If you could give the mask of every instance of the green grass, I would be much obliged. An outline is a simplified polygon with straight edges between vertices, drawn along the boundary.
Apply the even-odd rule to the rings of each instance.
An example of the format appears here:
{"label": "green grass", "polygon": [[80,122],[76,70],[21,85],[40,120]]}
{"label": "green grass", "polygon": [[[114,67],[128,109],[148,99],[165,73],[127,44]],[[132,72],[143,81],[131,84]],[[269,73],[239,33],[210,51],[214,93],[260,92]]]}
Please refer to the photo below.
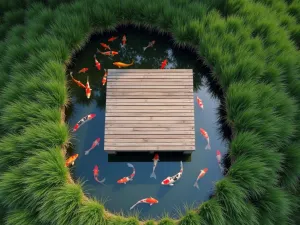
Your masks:
{"label": "green grass", "polygon": [[[299,217],[299,194],[300,156],[299,152],[300,118],[300,82],[298,78],[300,70],[299,35],[300,1],[287,2],[283,0],[248,0],[228,1],[226,5],[221,1],[195,1],[171,0],[137,1],[104,0],[50,1],[0,1],[0,80],[1,84],[0,91],[0,206],[6,208],[2,211],[0,221],[7,225],[36,224],[135,225],[139,223],[136,215],[126,218],[122,215],[111,216],[104,211],[104,206],[97,201],[85,197],[80,184],[69,183],[69,171],[64,165],[65,158],[61,149],[68,143],[71,136],[67,125],[62,123],[61,109],[68,105],[69,99],[65,72],[66,66],[71,60],[72,53],[83,48],[92,32],[101,32],[114,30],[117,25],[130,22],[136,25],[158,30],[162,33],[172,33],[174,45],[192,48],[212,71],[212,77],[220,86],[225,96],[226,122],[233,130],[233,139],[229,146],[232,165],[224,179],[216,182],[214,196],[194,210],[190,209],[181,214],[179,221],[166,216],[154,224],[167,225],[226,225],[251,225],[296,224]],[[155,223],[148,220],[148,225]]]}

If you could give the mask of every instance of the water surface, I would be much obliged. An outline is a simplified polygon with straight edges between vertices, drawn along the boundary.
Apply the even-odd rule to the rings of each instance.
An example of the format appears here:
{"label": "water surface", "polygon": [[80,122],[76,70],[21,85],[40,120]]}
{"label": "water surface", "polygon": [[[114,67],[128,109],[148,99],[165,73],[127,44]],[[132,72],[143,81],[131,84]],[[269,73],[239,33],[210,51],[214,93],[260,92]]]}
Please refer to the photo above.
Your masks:
{"label": "water surface", "polygon": [[[174,48],[169,36],[161,36],[154,32],[150,33],[145,30],[139,30],[132,27],[121,27],[116,32],[92,36],[90,41],[84,49],[76,55],[73,64],[69,67],[69,71],[73,71],[73,77],[85,84],[88,75],[93,94],[89,100],[85,97],[85,90],[80,88],[69,78],[72,103],[67,110],[67,121],[71,128],[84,116],[93,113],[97,115],[93,120],[83,125],[74,135],[72,142],[72,149],[69,149],[69,154],[79,153],[79,157],[71,170],[74,178],[84,181],[84,191],[90,195],[95,197],[101,201],[106,200],[105,207],[112,212],[122,212],[126,214],[130,212],[129,208],[139,200],[150,196],[159,200],[158,204],[152,206],[141,204],[134,208],[140,212],[140,218],[159,217],[165,212],[176,218],[176,209],[182,208],[184,203],[189,205],[198,204],[209,199],[213,189],[214,183],[223,177],[216,159],[216,150],[220,150],[224,156],[226,152],[226,142],[218,120],[220,113],[220,101],[211,91],[218,92],[212,84],[208,69],[197,59],[196,55],[188,51]],[[115,60],[130,63],[133,59],[136,63],[130,69],[152,69],[160,68],[161,63],[164,59],[168,59],[167,69],[194,69],[194,100],[196,149],[189,159],[182,158],[184,170],[182,178],[172,187],[160,185],[161,181],[168,176],[172,176],[179,172],[181,157],[175,154],[161,155],[161,159],[156,169],[157,180],[150,178],[153,164],[152,159],[154,155],[142,155],[136,154],[129,156],[108,157],[104,149],[105,112],[105,96],[106,86],[102,86],[103,69],[117,68],[112,64]],[[111,50],[119,51],[119,55],[115,56],[111,60],[109,57],[97,54],[97,58],[102,67],[100,72],[96,69],[93,57],[97,48],[103,50],[99,42],[109,43],[106,41],[112,36],[119,36],[119,38],[110,44]],[[135,166],[136,174],[133,181],[124,185],[115,183],[117,180],[132,173],[132,169],[126,165],[129,161]],[[93,169],[95,165],[99,166],[100,174],[99,179],[106,178],[105,186],[95,182],[93,175]],[[199,132],[200,127],[205,129],[209,134],[212,150],[205,150],[206,141]],[[208,171],[204,178],[198,180],[200,190],[196,189],[193,185],[201,169],[208,167]],[[100,136],[101,139],[100,145],[91,151],[89,155],[84,155],[84,151],[90,148],[94,140]],[[204,110],[201,110],[196,102],[196,95],[203,99]],[[127,37],[127,44],[125,49],[121,48],[121,38],[124,33]],[[151,40],[156,40],[154,47],[147,49],[144,53],[143,49]],[[89,71],[83,75],[77,72],[84,67],[88,67]]]}

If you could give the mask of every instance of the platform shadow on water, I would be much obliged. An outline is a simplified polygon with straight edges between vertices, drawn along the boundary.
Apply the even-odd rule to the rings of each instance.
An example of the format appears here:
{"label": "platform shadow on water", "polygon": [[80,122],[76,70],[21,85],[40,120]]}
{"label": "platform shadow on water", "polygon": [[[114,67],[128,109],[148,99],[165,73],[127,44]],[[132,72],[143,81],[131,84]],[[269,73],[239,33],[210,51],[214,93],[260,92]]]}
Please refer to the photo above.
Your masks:
{"label": "platform shadow on water", "polygon": [[[121,153],[113,154],[109,154],[108,157],[108,162],[152,162],[155,153],[153,154],[148,153],[150,152],[119,152]],[[181,162],[179,161],[187,162],[191,162],[191,160],[192,154],[184,154],[181,152],[175,153],[177,152],[159,152],[159,160],[162,162]]]}

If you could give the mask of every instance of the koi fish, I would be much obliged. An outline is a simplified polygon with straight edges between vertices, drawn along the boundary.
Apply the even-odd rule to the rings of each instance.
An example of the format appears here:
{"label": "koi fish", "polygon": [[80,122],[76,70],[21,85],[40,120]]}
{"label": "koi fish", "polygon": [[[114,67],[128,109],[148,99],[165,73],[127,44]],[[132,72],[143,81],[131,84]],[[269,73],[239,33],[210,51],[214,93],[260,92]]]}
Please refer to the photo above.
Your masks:
{"label": "koi fish", "polygon": [[200,128],[200,132],[205,139],[207,140],[207,144],[205,148],[206,149],[211,149],[209,138],[208,134],[204,129]]}
{"label": "koi fish", "polygon": [[118,37],[119,36],[114,37],[113,35],[112,37],[108,39],[108,42],[111,42],[117,39]]}
{"label": "koi fish", "polygon": [[102,52],[98,49],[97,48],[97,52],[102,54],[103,55],[109,56],[113,56],[118,54],[118,52],[114,51],[110,51]]}
{"label": "koi fish", "polygon": [[150,205],[151,207],[153,204],[157,204],[158,202],[159,201],[151,197],[149,198],[147,198],[140,200],[131,207],[130,206],[130,210],[131,210],[137,205],[141,203],[146,203]]}
{"label": "koi fish", "polygon": [[92,89],[90,88],[89,81],[88,77],[87,76],[86,90],[86,97],[89,99],[90,98]]}
{"label": "koi fish", "polygon": [[197,95],[197,102],[200,108],[204,109],[204,106],[202,101]]}
{"label": "koi fish", "polygon": [[87,68],[82,68],[81,71],[80,69],[78,73],[84,73],[90,69]]}
{"label": "koi fish", "polygon": [[70,165],[74,165],[76,159],[78,158],[79,154],[75,154],[73,155],[66,160],[65,166],[68,167]]}
{"label": "koi fish", "polygon": [[70,72],[70,75],[72,79],[79,87],[86,88],[84,84],[83,84],[79,81],[73,78],[75,77],[72,76],[73,72]]}
{"label": "koi fish", "polygon": [[99,70],[101,70],[101,65],[97,59],[96,60],[96,55],[94,55],[95,63],[96,68]]}
{"label": "koi fish", "polygon": [[175,175],[171,177],[168,177],[161,182],[162,185],[167,185],[174,186],[174,183],[181,178],[183,171],[183,165],[181,160],[180,164],[181,168],[179,172],[180,173],[178,173]]}
{"label": "koi fish", "polygon": [[125,47],[126,43],[127,40],[125,35],[123,35],[122,40],[122,47]]}
{"label": "koi fish", "polygon": [[151,173],[150,178],[154,177],[152,178],[156,179],[156,176],[155,171],[154,173],[156,167],[159,160],[159,155],[157,154],[155,154],[153,160],[154,162],[152,174]]}
{"label": "koi fish", "polygon": [[93,170],[94,179],[99,183],[103,184],[105,182],[106,178],[105,178],[100,181],[99,181],[98,177],[99,173],[99,170],[97,165],[96,164]]}
{"label": "koi fish", "polygon": [[111,50],[109,45],[108,45],[104,43],[100,43],[101,46],[104,47],[105,51],[106,49]]}
{"label": "koi fish", "polygon": [[120,62],[115,62],[112,64],[120,68],[123,67],[128,67],[133,65],[134,64],[134,60],[132,60],[132,63],[128,64]]}
{"label": "koi fish", "polygon": [[102,81],[103,86],[106,84],[107,78],[108,73],[106,69],[104,69],[105,71]]}
{"label": "koi fish", "polygon": [[125,184],[130,181],[132,181],[134,176],[135,176],[135,169],[133,165],[129,163],[127,163],[128,167],[134,168],[133,169],[133,171],[131,175],[127,177],[124,177],[118,180],[117,183],[121,184]]}
{"label": "koi fish", "polygon": [[202,170],[200,170],[200,173],[197,178],[194,184],[194,188],[195,186],[198,190],[199,188],[198,183],[197,183],[200,178],[201,178],[207,173],[208,169],[209,168],[205,168]]}
{"label": "koi fish", "polygon": [[100,140],[100,138],[97,138],[93,143],[90,149],[89,149],[85,151],[85,155],[88,155],[90,151],[94,149],[98,144],[99,146]]}
{"label": "koi fish", "polygon": [[221,163],[221,160],[222,156],[220,151],[218,149],[216,152],[216,156],[218,164],[222,172],[224,171],[224,169]]}
{"label": "koi fish", "polygon": [[75,132],[84,124],[92,119],[96,117],[96,114],[90,114],[84,117],[79,121],[78,122],[74,127],[73,130],[73,132]]}
{"label": "koi fish", "polygon": [[161,68],[159,69],[164,69],[168,62],[166,58],[163,62],[162,61]]}
{"label": "koi fish", "polygon": [[147,46],[142,48],[144,49],[143,50],[145,51],[147,48],[152,47],[153,47],[154,43],[155,45],[155,40],[154,40],[150,42],[149,42]]}

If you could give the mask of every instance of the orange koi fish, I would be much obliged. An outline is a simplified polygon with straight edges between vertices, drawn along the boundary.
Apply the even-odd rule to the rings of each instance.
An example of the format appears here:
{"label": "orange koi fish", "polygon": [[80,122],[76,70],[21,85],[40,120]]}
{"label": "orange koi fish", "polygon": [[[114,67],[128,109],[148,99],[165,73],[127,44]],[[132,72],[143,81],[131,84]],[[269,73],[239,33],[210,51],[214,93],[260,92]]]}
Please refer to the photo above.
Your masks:
{"label": "orange koi fish", "polygon": [[204,109],[204,106],[202,101],[197,95],[197,102],[200,108]]}
{"label": "orange koi fish", "polygon": [[99,183],[103,184],[105,182],[106,178],[103,178],[100,182],[98,178],[99,174],[99,170],[97,165],[96,164],[93,170],[94,179]]}
{"label": "orange koi fish", "polygon": [[211,149],[210,144],[209,138],[208,134],[204,129],[200,128],[200,132],[202,135],[207,141],[208,142],[205,148],[206,149]]}
{"label": "orange koi fish", "polygon": [[75,154],[73,155],[66,160],[65,166],[68,167],[70,165],[74,165],[76,159],[78,158],[79,154]]}
{"label": "orange koi fish", "polygon": [[105,71],[102,81],[103,86],[106,84],[107,78],[108,73],[106,69],[104,69]]}
{"label": "orange koi fish", "polygon": [[96,60],[96,55],[94,55],[95,63],[96,68],[99,70],[101,70],[101,65],[97,59]]}
{"label": "orange koi fish", "polygon": [[89,70],[87,69],[89,68],[83,68],[77,73],[84,73]]}
{"label": "orange koi fish", "polygon": [[224,171],[224,169],[222,165],[221,160],[222,156],[220,151],[218,149],[216,152],[216,156],[218,164],[222,172]]}
{"label": "orange koi fish", "polygon": [[100,43],[101,46],[104,47],[105,51],[106,49],[111,50],[109,45],[108,45],[104,43]]}
{"label": "orange koi fish", "polygon": [[152,178],[156,179],[156,176],[155,171],[154,173],[156,167],[159,160],[159,155],[157,154],[155,154],[153,160],[154,162],[152,174],[151,173],[150,178],[154,177]]}
{"label": "orange koi fish", "polygon": [[122,68],[132,66],[134,64],[134,60],[132,60],[132,63],[128,64],[121,62],[114,62],[113,65],[117,66],[119,68],[124,67]]}
{"label": "orange koi fish", "polygon": [[146,203],[150,205],[151,207],[153,204],[157,204],[158,202],[159,201],[151,197],[149,198],[147,198],[140,200],[131,207],[130,206],[130,210],[131,210],[137,205],[141,203]]}
{"label": "orange koi fish", "polygon": [[109,56],[113,56],[118,54],[118,52],[114,51],[110,51],[102,52],[98,49],[97,48],[97,52],[102,54],[103,55]]}
{"label": "orange koi fish", "polygon": [[125,35],[123,35],[122,40],[122,47],[125,47],[126,43],[127,40]]}
{"label": "orange koi fish", "polygon": [[160,69],[164,69],[168,62],[168,60],[166,59],[162,62],[161,67]]}
{"label": "orange koi fish", "polygon": [[90,88],[89,81],[88,77],[87,76],[86,90],[86,97],[89,99],[90,98],[92,89]]}
{"label": "orange koi fish", "polygon": [[75,77],[72,76],[73,72],[70,72],[70,75],[73,81],[80,87],[85,88],[85,85],[83,84],[79,81],[73,78]]}
{"label": "orange koi fish", "polygon": [[85,151],[85,155],[88,155],[90,151],[94,149],[97,145],[99,145],[101,139],[99,138],[97,138],[93,143],[90,149],[89,149]]}
{"label": "orange koi fish", "polygon": [[76,132],[82,125],[96,117],[96,114],[90,114],[84,117],[76,123],[76,124],[73,129],[73,132]]}
{"label": "orange koi fish", "polygon": [[143,50],[145,51],[147,48],[152,47],[153,47],[154,43],[155,45],[155,40],[154,40],[150,42],[149,42],[147,46],[142,48],[144,49]]}
{"label": "orange koi fish", "polygon": [[198,183],[197,183],[200,178],[201,178],[207,173],[208,169],[209,168],[205,168],[202,170],[200,170],[200,173],[197,178],[194,184],[194,188],[195,186],[198,190],[199,188]]}
{"label": "orange koi fish", "polygon": [[108,42],[111,42],[117,39],[118,37],[119,36],[114,37],[116,36],[112,36],[112,37],[108,39]]}
{"label": "orange koi fish", "polygon": [[124,177],[118,180],[117,183],[120,184],[125,184],[130,181],[132,181],[134,176],[135,176],[135,169],[133,165],[129,163],[127,163],[127,166],[133,168],[133,172],[130,176],[126,177]]}

